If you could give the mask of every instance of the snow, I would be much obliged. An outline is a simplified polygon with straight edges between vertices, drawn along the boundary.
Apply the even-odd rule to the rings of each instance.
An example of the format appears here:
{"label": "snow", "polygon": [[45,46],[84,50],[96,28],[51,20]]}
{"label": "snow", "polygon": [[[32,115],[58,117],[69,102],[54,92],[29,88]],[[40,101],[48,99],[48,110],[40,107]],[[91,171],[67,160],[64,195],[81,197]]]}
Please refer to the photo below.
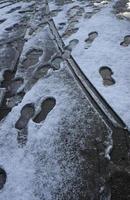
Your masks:
{"label": "snow", "polygon": [[[89,123],[86,123],[85,128],[83,120],[92,121],[94,120],[92,112],[88,102],[82,95],[74,81],[72,85],[72,79],[66,69],[65,63],[62,63],[61,70],[50,73],[46,78],[40,79],[25,96],[22,102],[18,106],[14,107],[12,111],[1,124],[0,139],[0,165],[7,171],[7,181],[5,187],[0,193],[0,199],[3,200],[15,199],[24,200],[39,200],[40,198],[48,200],[53,200],[54,198],[55,192],[60,191],[65,192],[69,191],[69,187],[74,184],[75,180],[79,179],[79,185],[73,190],[79,191],[83,183],[80,176],[77,176],[77,169],[79,169],[81,163],[84,162],[79,154],[78,149],[86,148],[85,139],[89,134]],[[32,120],[29,121],[28,128],[28,141],[26,145],[23,149],[18,148],[17,139],[17,131],[14,127],[16,122],[20,116],[20,112],[23,106],[28,103],[34,103],[37,110],[41,102],[48,97],[52,97],[56,99],[56,105],[52,111],[48,115],[45,121],[43,121],[39,124],[35,124]],[[91,114],[93,119],[87,118],[84,114],[84,107],[86,107],[86,113]],[[65,140],[69,140],[68,143],[64,144]],[[80,118],[82,124],[78,123]],[[74,117],[77,112],[77,118]],[[74,150],[76,144],[76,153]],[[74,129],[75,125],[78,129]],[[63,140],[62,136],[65,137]]]}
{"label": "snow", "polygon": [[[5,34],[7,34],[7,31],[5,29],[12,26],[13,25],[19,22],[23,14],[21,15],[19,12],[19,11],[24,9],[25,10],[26,8],[31,6],[34,5],[34,1],[28,2],[29,3],[24,2],[24,4],[22,1],[17,3],[12,3],[12,4],[8,6],[1,9],[0,10],[0,20],[5,19],[6,19],[5,22],[4,22],[0,24],[0,41],[1,39],[4,35]],[[7,12],[11,11],[11,9],[16,8],[18,7],[22,7],[17,10],[10,13]],[[6,6],[6,4],[4,5]]]}
{"label": "snow", "polygon": [[[2,148],[3,145],[1,145],[1,150],[0,154],[4,156],[1,156],[1,167],[2,165],[6,169],[8,178],[6,186],[0,195],[1,195],[1,199],[5,200],[12,199],[16,199],[23,200],[28,199],[33,199],[33,178],[34,180],[36,170],[34,166],[34,152],[38,152],[40,148],[35,147],[35,143],[34,145],[35,140],[38,140],[41,144],[41,138],[43,142],[43,144],[42,151],[46,151],[43,149],[46,148],[50,146],[50,142],[52,142],[54,138],[50,135],[52,131],[51,132],[51,128],[49,132],[48,126],[51,126],[51,122],[53,127],[59,118],[58,119],[59,114],[57,113],[57,117],[54,122],[52,113],[51,121],[44,122],[44,126],[45,127],[40,130],[40,126],[37,127],[32,121],[30,121],[28,129],[29,129],[29,137],[31,142],[23,149],[19,149],[18,146],[16,139],[17,134],[17,130],[13,128],[17,119],[19,118],[20,114],[20,110],[24,105],[25,104],[32,102],[36,105],[40,98],[45,99],[48,94],[48,89],[52,87],[52,79],[48,78],[50,79],[45,83],[45,80],[40,81],[38,85],[37,85],[28,93],[27,94],[23,100],[22,104],[17,107],[14,108],[12,112],[7,118],[5,122],[3,124],[1,128],[1,144],[3,144],[4,144],[4,147]],[[53,87],[53,92],[50,96],[54,96],[56,88],[54,89]],[[45,89],[45,88],[47,88],[47,95]],[[52,140],[50,140],[50,137],[52,137]],[[50,199],[48,196],[46,199]],[[56,164],[57,168],[59,167]],[[44,136],[45,138],[42,137]],[[51,151],[54,149],[50,150]],[[48,154],[50,153],[49,151]]]}
{"label": "snow", "polygon": [[[84,180],[82,176],[82,169],[84,172],[84,159],[80,154],[80,150],[86,150],[86,138],[91,134],[90,125],[97,124],[96,131],[94,130],[95,134],[100,124],[103,128],[108,137],[108,128],[90,103],[84,96],[84,95],[71,76],[66,62],[62,62],[60,70],[49,70],[46,76],[41,76],[37,82],[29,88],[21,102],[16,106],[14,106],[11,112],[0,123],[0,166],[7,172],[7,181],[0,193],[0,200],[38,200],[42,199],[49,200],[60,199],[64,195],[68,195],[71,189],[73,189],[73,198],[77,199],[84,184]],[[55,46],[55,42],[47,24],[39,27],[36,23],[35,15],[29,25],[36,28],[32,35],[29,38],[28,29],[25,36],[27,40],[24,45],[19,62],[16,76],[22,77],[28,81],[32,80],[31,74],[28,73],[30,67],[37,69],[40,65],[49,61],[58,51]],[[28,133],[28,137],[27,144],[22,148],[20,148],[17,140],[18,131],[15,127],[15,124],[20,117],[21,109],[27,104],[32,102],[35,106],[35,113],[37,113],[42,102],[48,97],[52,97],[56,99],[56,104],[45,120],[38,124],[37,124],[30,118],[27,129]],[[35,66],[29,66],[28,69],[24,69],[22,74],[20,70],[20,65],[28,52],[33,49],[43,49],[43,54]],[[109,137],[108,142],[105,147],[109,145]],[[88,167],[86,164],[85,169]]]}
{"label": "snow", "polygon": [[[6,8],[6,3],[4,3],[5,5],[5,7],[1,9],[0,10],[0,20],[6,20],[2,23],[0,23],[0,41],[1,45],[0,49],[0,53],[1,59],[3,54],[4,56],[5,57],[8,52],[8,44],[5,42],[9,42],[10,38],[12,40],[14,40],[19,37],[20,37],[20,33],[22,35],[24,31],[25,30],[22,30],[18,33],[15,32],[19,31],[17,30],[12,33],[12,32],[5,29],[9,28],[14,26],[12,25],[19,24],[20,24],[23,19],[25,20],[25,16],[26,18],[26,22],[31,17],[32,13],[31,14],[25,13],[20,13],[18,12],[24,10],[29,9],[33,6],[35,2],[33,1],[27,2],[23,2],[21,1],[16,3],[10,2],[8,6]],[[12,70],[11,66],[10,68],[9,66],[9,62],[8,64],[5,62],[1,61],[0,66],[0,80],[4,79],[3,78],[3,74],[6,69],[9,68]],[[13,11],[13,12],[10,12],[13,9],[14,9],[17,8],[19,9]],[[7,57],[9,56],[8,54]],[[4,67],[3,65],[4,62]],[[10,13],[8,13],[9,11]],[[14,34],[16,33],[16,35]]]}
{"label": "snow", "polygon": [[[127,48],[120,45],[126,35],[129,35],[130,31],[130,25],[129,21],[125,20],[119,20],[113,12],[113,6],[116,1],[112,1],[107,4],[100,3],[101,9],[95,14],[93,10],[93,16],[88,19],[80,17],[79,21],[76,25],[79,29],[78,31],[67,38],[62,38],[67,46],[72,39],[78,39],[79,43],[76,46],[72,51],[73,56],[83,71],[89,79],[95,86],[98,90],[105,98],[118,114],[125,122],[130,129],[130,111],[129,113],[130,107],[130,76],[129,78],[130,70],[130,44]],[[99,73],[99,69],[103,66],[107,66],[111,68],[114,73],[112,77],[116,80],[116,84],[108,87],[105,87],[102,82],[102,79]],[[67,11],[75,5],[84,6],[78,1],[74,1],[74,3],[67,4],[61,7],[62,9],[57,16],[53,17],[58,28],[58,24],[62,22],[67,22],[63,19],[67,18]],[[85,39],[87,39],[89,33],[95,31],[99,34],[92,44],[90,48],[85,49]],[[51,10],[56,9],[54,2],[51,2],[50,5]],[[94,7],[88,6],[85,8],[87,13],[89,11]],[[63,29],[60,33],[62,36]]]}

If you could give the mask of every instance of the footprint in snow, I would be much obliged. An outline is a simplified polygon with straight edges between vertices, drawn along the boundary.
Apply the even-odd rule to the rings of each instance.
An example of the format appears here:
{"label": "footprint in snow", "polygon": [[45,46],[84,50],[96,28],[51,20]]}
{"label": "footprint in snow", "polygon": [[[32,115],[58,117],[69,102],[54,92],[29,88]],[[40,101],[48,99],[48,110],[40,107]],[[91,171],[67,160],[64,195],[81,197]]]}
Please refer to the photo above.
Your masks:
{"label": "footprint in snow", "polygon": [[124,37],[124,41],[120,43],[121,46],[126,47],[130,45],[130,35],[128,35]]}
{"label": "footprint in snow", "polygon": [[85,49],[86,49],[90,48],[92,44],[98,35],[99,34],[95,31],[96,32],[92,32],[88,34],[88,37],[85,41]]}
{"label": "footprint in snow", "polygon": [[53,109],[56,104],[56,100],[54,98],[50,97],[46,99],[42,102],[40,112],[35,116],[33,120],[35,123],[39,123],[44,120],[45,120],[50,111]]}
{"label": "footprint in snow", "polygon": [[66,46],[66,50],[67,49],[71,51],[73,50],[73,47],[74,49],[79,42],[79,40],[78,39],[74,39],[70,41],[68,46]]}
{"label": "footprint in snow", "polygon": [[0,167],[0,190],[2,190],[6,182],[7,175],[6,174],[5,170]]}
{"label": "footprint in snow", "polygon": [[0,19],[0,24],[4,23],[6,20],[7,19]]}
{"label": "footprint in snow", "polygon": [[27,104],[22,108],[20,117],[16,123],[15,126],[16,129],[20,130],[24,129],[27,125],[29,121],[33,116],[35,111],[34,105],[31,103],[29,104]]}
{"label": "footprint in snow", "polygon": [[54,58],[53,58],[51,62],[53,70],[59,70],[60,69],[60,65],[63,61],[62,57],[58,56]]}
{"label": "footprint in snow", "polygon": [[28,131],[27,129],[27,125],[29,121],[33,116],[35,111],[34,104],[33,104],[29,103],[31,104],[27,104],[22,108],[21,113],[21,115],[17,122],[16,121],[15,128],[19,130],[18,132],[17,139],[19,146],[19,147],[23,147],[26,144],[27,140]]}
{"label": "footprint in snow", "polygon": [[112,76],[113,74],[112,70],[108,67],[106,66],[104,66],[100,68],[99,71],[99,72],[102,77],[104,86],[110,86],[116,83],[115,82],[115,81]]}
{"label": "footprint in snow", "polygon": [[26,56],[28,57],[23,61],[23,63],[22,64],[24,68],[28,68],[33,65],[37,64],[39,62],[39,58],[43,53],[43,51],[38,49],[32,49],[32,50],[28,52]]}

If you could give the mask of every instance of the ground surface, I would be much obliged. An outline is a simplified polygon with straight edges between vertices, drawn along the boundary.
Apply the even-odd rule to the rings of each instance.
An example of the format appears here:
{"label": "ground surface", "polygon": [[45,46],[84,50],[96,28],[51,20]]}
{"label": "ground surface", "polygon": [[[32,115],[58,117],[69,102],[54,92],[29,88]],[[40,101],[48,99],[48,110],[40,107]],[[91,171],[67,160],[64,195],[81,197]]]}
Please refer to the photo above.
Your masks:
{"label": "ground surface", "polygon": [[[101,1],[103,0],[95,1],[84,1],[78,0],[74,1],[68,0],[63,3],[59,1],[54,1],[50,1],[50,6],[54,20],[61,36],[64,41],[66,45],[72,52],[72,54],[83,71],[86,75],[96,87],[114,109],[122,118],[130,128],[130,116],[129,112],[130,106],[130,77],[129,79],[130,69],[130,25],[129,19],[130,2],[126,0],[126,1],[109,0]],[[105,75],[101,73],[102,67],[104,70]]]}
{"label": "ground surface", "polygon": [[0,200],[72,200],[102,200],[117,199],[126,200],[130,198],[129,154],[129,140],[127,131],[120,128],[116,128],[108,127],[102,115],[98,113],[94,106],[90,100],[81,89],[78,84],[69,68],[69,64],[67,61],[67,50],[63,55],[59,47],[60,45],[55,37],[55,32],[49,22],[50,16],[47,4],[44,0],[30,1],[19,1],[12,0],[0,2],[0,63],[1,83],[0,92],[1,96],[0,101],[0,191]]}

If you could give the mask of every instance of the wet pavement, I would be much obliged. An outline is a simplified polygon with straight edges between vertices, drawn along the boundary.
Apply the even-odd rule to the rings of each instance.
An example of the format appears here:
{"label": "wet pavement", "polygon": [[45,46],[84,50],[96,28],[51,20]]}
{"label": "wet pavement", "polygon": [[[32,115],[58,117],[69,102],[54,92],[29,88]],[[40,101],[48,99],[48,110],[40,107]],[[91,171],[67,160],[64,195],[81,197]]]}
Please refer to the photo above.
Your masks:
{"label": "wet pavement", "polygon": [[[67,49],[59,39],[50,20],[50,15],[47,4],[44,0],[37,0],[34,5],[33,0],[26,7],[27,12],[23,12],[23,8],[11,1],[0,3],[0,9],[8,8],[7,13],[16,12],[20,19],[17,28],[6,29],[8,34],[0,35],[0,40],[1,44],[0,53],[2,59],[0,59],[1,75],[1,80],[0,91],[6,90],[5,94],[1,93],[4,98],[1,98],[0,111],[1,122],[0,123],[0,200],[16,199],[23,200],[107,200],[126,200],[130,198],[130,192],[129,141],[128,131],[120,127],[109,126],[106,121],[93,102],[84,92],[70,70],[68,59],[70,56],[70,48],[76,44],[72,42]],[[57,5],[68,4],[70,1],[56,1]],[[9,112],[2,111],[5,107]],[[8,7],[13,4],[13,7]],[[14,58],[12,63],[12,57]]]}

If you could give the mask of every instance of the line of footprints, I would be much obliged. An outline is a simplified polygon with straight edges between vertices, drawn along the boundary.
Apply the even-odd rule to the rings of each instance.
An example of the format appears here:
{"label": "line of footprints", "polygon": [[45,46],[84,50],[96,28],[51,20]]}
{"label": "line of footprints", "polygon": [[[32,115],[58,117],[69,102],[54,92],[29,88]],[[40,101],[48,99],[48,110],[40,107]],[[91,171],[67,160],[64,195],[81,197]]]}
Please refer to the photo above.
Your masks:
{"label": "line of footprints", "polygon": [[20,117],[17,121],[15,125],[15,128],[18,129],[18,133],[17,140],[20,147],[22,147],[26,144],[27,140],[27,128],[29,120],[32,119],[35,123],[39,123],[45,120],[50,111],[53,109],[56,104],[56,100],[54,98],[50,97],[46,98],[41,104],[40,111],[37,113],[35,113],[35,105],[33,103],[27,104],[22,108]]}
{"label": "line of footprints", "polygon": [[[115,84],[116,82],[112,76],[114,74],[112,70],[107,66],[102,66],[101,68],[100,66],[99,73],[101,76],[103,80],[103,85],[106,86],[110,86]],[[94,31],[95,32],[92,32],[88,34],[88,38],[85,40],[85,44],[84,48],[87,49],[89,49],[94,41],[97,37],[98,36],[98,32]],[[70,50],[71,52],[79,42],[79,40],[75,39],[74,39],[70,41],[68,46],[66,46],[66,49]],[[130,35],[126,35],[124,38],[124,40],[119,44],[124,47],[128,47],[130,44]]]}

